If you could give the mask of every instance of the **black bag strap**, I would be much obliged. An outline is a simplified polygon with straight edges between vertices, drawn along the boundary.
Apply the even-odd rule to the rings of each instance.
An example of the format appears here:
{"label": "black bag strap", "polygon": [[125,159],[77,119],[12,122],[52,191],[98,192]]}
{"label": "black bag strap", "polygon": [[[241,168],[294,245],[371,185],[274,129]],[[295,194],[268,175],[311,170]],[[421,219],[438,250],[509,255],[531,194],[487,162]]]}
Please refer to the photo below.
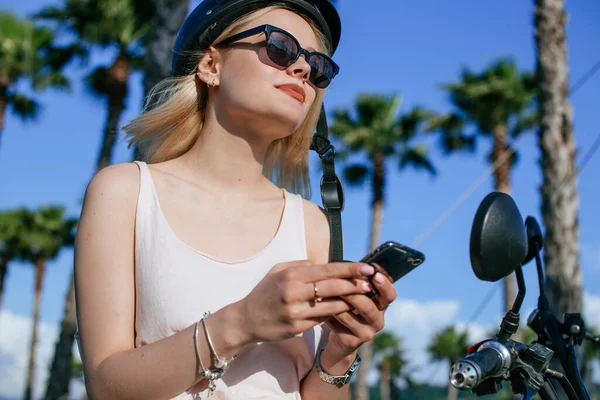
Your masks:
{"label": "black bag strap", "polygon": [[344,208],[344,195],[342,183],[336,174],[334,163],[335,149],[328,138],[328,128],[325,110],[323,105],[317,127],[317,131],[312,138],[311,147],[319,156],[322,162],[323,175],[320,183],[322,203],[329,217],[330,233],[331,242],[330,249],[330,258],[332,262],[338,262],[343,261],[343,243],[341,213]]}

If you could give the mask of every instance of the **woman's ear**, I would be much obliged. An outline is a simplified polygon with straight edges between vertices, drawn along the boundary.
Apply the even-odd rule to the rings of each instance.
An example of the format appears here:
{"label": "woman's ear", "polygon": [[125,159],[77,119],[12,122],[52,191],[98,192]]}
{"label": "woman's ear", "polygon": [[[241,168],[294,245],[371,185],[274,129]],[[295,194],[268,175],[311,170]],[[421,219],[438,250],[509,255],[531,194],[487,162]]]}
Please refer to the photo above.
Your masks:
{"label": "woman's ear", "polygon": [[222,60],[222,56],[220,52],[212,46],[210,46],[205,55],[199,60],[197,67],[197,74],[198,78],[204,82],[209,86],[218,86],[220,78],[220,73]]}

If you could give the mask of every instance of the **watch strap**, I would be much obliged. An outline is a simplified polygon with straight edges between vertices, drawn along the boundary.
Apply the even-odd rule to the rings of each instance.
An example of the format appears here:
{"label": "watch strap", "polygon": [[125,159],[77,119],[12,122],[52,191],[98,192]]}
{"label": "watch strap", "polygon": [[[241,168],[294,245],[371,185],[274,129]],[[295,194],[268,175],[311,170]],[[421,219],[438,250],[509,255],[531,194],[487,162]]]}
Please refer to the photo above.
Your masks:
{"label": "watch strap", "polygon": [[319,351],[317,357],[316,368],[320,378],[324,381],[329,384],[335,385],[336,387],[340,388],[349,383],[352,377],[359,367],[361,362],[361,359],[358,353],[352,365],[346,372],[344,375],[340,375],[338,376],[327,373],[323,368],[321,364],[321,356],[327,344],[325,344]]}

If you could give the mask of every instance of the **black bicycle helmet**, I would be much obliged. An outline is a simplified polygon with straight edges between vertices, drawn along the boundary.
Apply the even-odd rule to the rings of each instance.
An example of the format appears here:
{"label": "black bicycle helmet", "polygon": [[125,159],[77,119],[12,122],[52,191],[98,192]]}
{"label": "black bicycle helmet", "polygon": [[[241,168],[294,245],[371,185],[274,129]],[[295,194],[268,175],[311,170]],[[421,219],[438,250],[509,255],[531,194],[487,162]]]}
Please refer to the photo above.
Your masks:
{"label": "black bicycle helmet", "polygon": [[298,12],[314,21],[331,44],[334,53],[338,45],[341,34],[341,24],[339,15],[336,9],[329,0],[203,0],[190,14],[186,19],[175,42],[172,63],[172,76],[181,76],[190,74],[194,72],[196,65],[188,55],[189,51],[207,49],[226,28],[239,17],[251,12],[276,3],[282,3],[288,5]]}

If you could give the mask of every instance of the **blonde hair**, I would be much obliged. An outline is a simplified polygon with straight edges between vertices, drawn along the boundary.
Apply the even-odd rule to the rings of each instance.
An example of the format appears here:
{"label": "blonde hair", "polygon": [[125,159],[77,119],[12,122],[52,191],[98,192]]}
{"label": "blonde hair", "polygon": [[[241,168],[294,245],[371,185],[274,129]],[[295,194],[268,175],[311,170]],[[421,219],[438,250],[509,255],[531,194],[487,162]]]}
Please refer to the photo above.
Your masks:
{"label": "blonde hair", "polygon": [[[129,147],[137,146],[143,158],[150,163],[162,162],[178,157],[191,149],[199,136],[203,125],[208,96],[208,87],[200,81],[197,85],[195,73],[184,76],[166,78],[153,87],[149,93],[141,114],[123,128],[129,141]],[[308,168],[310,143],[318,121],[325,91],[317,88],[316,98],[303,122],[292,134],[284,138],[276,140],[269,146],[264,165],[263,173],[277,185],[306,198],[310,198],[310,182]],[[276,4],[245,15],[235,20],[215,41],[215,46],[235,31],[239,30],[248,23],[272,10],[280,8],[289,9],[285,4]],[[327,53],[331,53],[327,39],[309,19],[305,18],[312,28],[317,38]],[[202,59],[207,51],[195,51],[188,54],[193,57],[195,65]]]}

